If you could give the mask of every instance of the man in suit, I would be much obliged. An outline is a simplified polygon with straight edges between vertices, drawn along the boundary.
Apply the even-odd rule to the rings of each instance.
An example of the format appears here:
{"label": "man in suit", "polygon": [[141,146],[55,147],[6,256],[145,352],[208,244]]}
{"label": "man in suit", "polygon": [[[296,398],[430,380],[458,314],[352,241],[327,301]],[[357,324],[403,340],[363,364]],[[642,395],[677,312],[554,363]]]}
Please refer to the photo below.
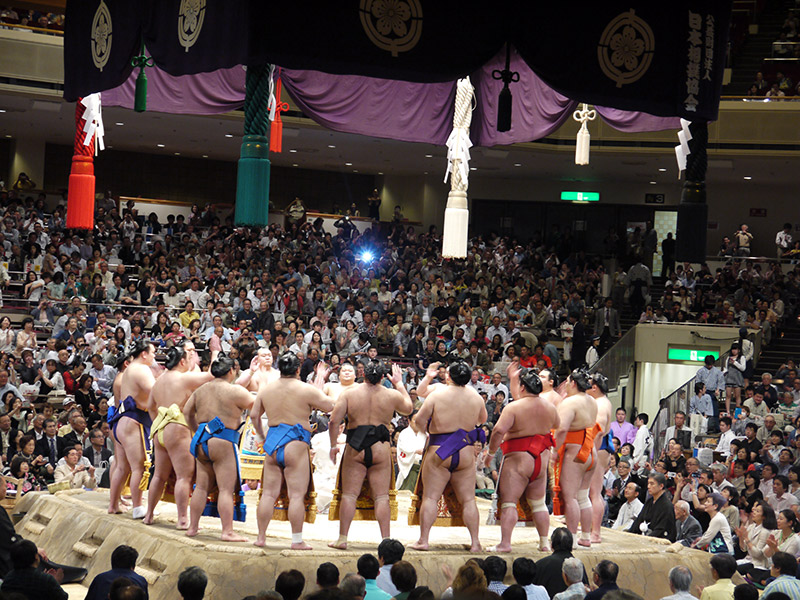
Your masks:
{"label": "man in suit", "polygon": [[609,560],[601,560],[592,570],[593,584],[598,587],[586,594],[583,600],[601,600],[608,592],[619,589],[616,582],[619,571],[619,566],[615,563]]}
{"label": "man in suit", "polygon": [[[4,414],[0,415],[0,451],[5,456],[8,452],[10,447],[14,446],[17,433],[17,430],[13,427],[11,417],[5,412]],[[16,449],[12,448],[12,454]]]}
{"label": "man in suit", "polygon": [[571,312],[568,318],[570,323],[573,327],[572,336],[572,344],[570,356],[570,369],[575,369],[581,367],[585,362],[585,356],[587,348],[587,340],[585,330],[582,322],[580,313],[576,312]]}
{"label": "man in suit", "polygon": [[85,418],[82,416],[78,415],[71,421],[72,431],[71,431],[62,437],[66,447],[73,447],[77,444],[80,444],[83,448],[89,440],[89,435]]}
{"label": "man in suit", "polygon": [[[620,509],[625,502],[624,491],[628,483],[635,483],[641,488],[643,487],[639,478],[635,474],[631,473],[631,467],[629,461],[621,459],[618,465],[618,478],[613,482],[610,496],[608,501],[609,509],[609,513],[608,517],[611,522],[617,519]],[[640,501],[644,501],[640,495]]]}
{"label": "man in suit", "polygon": [[84,454],[94,468],[101,467],[103,462],[108,462],[112,456],[112,452],[105,447],[105,437],[100,429],[93,429],[89,436],[89,443],[86,447]]}
{"label": "man in suit", "polygon": [[148,587],[147,581],[141,575],[137,574],[134,570],[138,556],[136,549],[126,545],[119,545],[111,554],[111,570],[98,574],[92,581],[86,596],[86,600],[106,600],[109,596],[109,591],[114,580],[120,577],[124,577],[128,579],[135,585],[143,589],[147,595]]}
{"label": "man in suit", "polygon": [[[666,484],[666,479],[663,474],[655,472],[650,475],[647,480],[647,491],[650,496],[636,519],[629,529],[629,533],[640,534],[661,539],[666,539],[674,543],[676,535],[676,528],[674,508],[669,497],[665,492]],[[639,527],[646,522],[646,528]]]}
{"label": "man in suit", "polygon": [[34,454],[44,456],[47,460],[47,465],[48,479],[52,479],[58,461],[60,457],[64,452],[66,446],[63,438],[57,437],[57,427],[55,419],[47,419],[45,422],[45,434],[41,439],[36,442]]}
{"label": "man in suit", "polygon": [[[536,562],[536,574],[534,584],[544,587],[551,598],[557,594],[566,590],[567,586],[562,575],[562,566],[565,560],[572,557],[573,539],[572,533],[565,526],[554,529],[550,539],[553,553]],[[584,571],[584,584],[589,582]]]}
{"label": "man in suit", "polygon": [[675,513],[677,534],[676,535],[676,541],[688,547],[698,538],[702,535],[702,528],[697,519],[690,514],[690,508],[688,503],[683,500],[679,500],[675,505],[674,511]]}
{"label": "man in suit", "polygon": [[621,336],[621,329],[618,310],[613,307],[613,301],[611,297],[607,297],[603,307],[595,311],[595,322],[594,329],[595,335],[600,335],[600,350],[601,354],[605,353],[611,344],[612,338],[617,338]]}

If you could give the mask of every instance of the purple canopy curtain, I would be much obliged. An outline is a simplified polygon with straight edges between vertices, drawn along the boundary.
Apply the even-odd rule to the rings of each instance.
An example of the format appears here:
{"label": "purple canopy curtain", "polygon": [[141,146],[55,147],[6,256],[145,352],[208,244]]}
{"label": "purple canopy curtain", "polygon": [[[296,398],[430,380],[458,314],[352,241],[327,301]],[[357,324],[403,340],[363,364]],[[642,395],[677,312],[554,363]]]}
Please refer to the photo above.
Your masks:
{"label": "purple canopy curtain", "polygon": [[[302,112],[319,124],[332,130],[405,141],[444,145],[452,128],[455,82],[425,84],[349,75],[333,75],[315,71],[283,69],[281,75],[283,85]],[[477,95],[471,135],[475,146],[490,146],[534,141],[554,133],[571,115],[580,101],[567,98],[546,85],[516,53],[512,52],[511,69],[520,73],[520,81],[512,84],[512,126],[509,132],[497,132],[497,100],[503,83],[492,78],[492,70],[504,68],[505,53],[501,52],[470,77]],[[156,67],[148,69],[148,109],[158,112],[193,114],[220,114],[243,106],[245,91],[245,69],[238,67],[194,75],[172,76]],[[614,128],[628,133],[680,128],[679,119],[596,106],[599,115]],[[136,73],[122,85],[102,93],[102,101],[105,106],[133,107]]]}

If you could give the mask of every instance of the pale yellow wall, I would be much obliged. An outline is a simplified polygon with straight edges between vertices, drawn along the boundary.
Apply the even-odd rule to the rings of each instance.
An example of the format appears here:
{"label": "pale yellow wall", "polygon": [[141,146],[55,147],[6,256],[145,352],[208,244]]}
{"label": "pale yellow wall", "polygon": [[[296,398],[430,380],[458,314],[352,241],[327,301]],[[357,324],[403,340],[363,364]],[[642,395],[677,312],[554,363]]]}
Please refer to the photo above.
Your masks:
{"label": "pale yellow wall", "polygon": [[16,179],[20,172],[25,172],[36,184],[40,190],[44,185],[45,149],[45,139],[25,137],[14,141],[9,187]]}

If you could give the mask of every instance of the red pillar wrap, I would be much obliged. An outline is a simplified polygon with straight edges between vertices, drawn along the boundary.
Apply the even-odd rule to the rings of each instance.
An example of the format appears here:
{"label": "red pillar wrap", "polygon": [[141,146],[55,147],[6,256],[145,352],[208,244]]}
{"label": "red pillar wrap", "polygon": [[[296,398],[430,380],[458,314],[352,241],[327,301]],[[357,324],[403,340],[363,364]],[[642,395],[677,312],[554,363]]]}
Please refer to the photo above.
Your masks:
{"label": "red pillar wrap", "polygon": [[281,101],[281,95],[282,87],[280,75],[277,80],[275,93],[276,105],[275,118],[271,125],[270,132],[270,152],[282,153],[282,125],[281,112],[288,111],[289,107],[288,103]]}
{"label": "red pillar wrap", "polygon": [[74,152],[69,180],[67,214],[66,227],[70,229],[92,229],[94,224],[95,179],[93,167],[94,139],[88,146],[83,143],[86,134],[83,130],[85,122],[83,118],[85,108],[79,99],[76,106],[76,130],[74,144]]}

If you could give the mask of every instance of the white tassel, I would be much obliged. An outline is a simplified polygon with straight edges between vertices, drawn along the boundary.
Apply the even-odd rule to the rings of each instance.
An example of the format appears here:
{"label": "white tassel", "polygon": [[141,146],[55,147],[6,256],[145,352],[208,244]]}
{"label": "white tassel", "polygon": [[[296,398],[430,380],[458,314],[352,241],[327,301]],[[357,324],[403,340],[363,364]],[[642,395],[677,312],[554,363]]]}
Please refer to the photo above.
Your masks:
{"label": "white tassel", "polygon": [[472,102],[474,97],[474,90],[468,77],[458,81],[456,94],[453,124],[453,129],[447,141],[448,153],[448,164],[445,176],[445,183],[449,175],[451,186],[444,218],[443,243],[443,258],[466,258],[468,237],[469,215],[467,195],[471,141],[469,137],[469,128],[471,121]]}
{"label": "white tassel", "polygon": [[466,191],[450,190],[444,218],[443,247],[443,257],[466,258],[468,236],[469,214]]}
{"label": "white tassel", "polygon": [[573,119],[582,124],[577,135],[576,144],[575,163],[578,165],[585,165],[589,164],[590,145],[590,135],[588,129],[588,121],[593,121],[596,117],[596,111],[589,109],[587,104],[583,103],[580,110],[573,111]]}

